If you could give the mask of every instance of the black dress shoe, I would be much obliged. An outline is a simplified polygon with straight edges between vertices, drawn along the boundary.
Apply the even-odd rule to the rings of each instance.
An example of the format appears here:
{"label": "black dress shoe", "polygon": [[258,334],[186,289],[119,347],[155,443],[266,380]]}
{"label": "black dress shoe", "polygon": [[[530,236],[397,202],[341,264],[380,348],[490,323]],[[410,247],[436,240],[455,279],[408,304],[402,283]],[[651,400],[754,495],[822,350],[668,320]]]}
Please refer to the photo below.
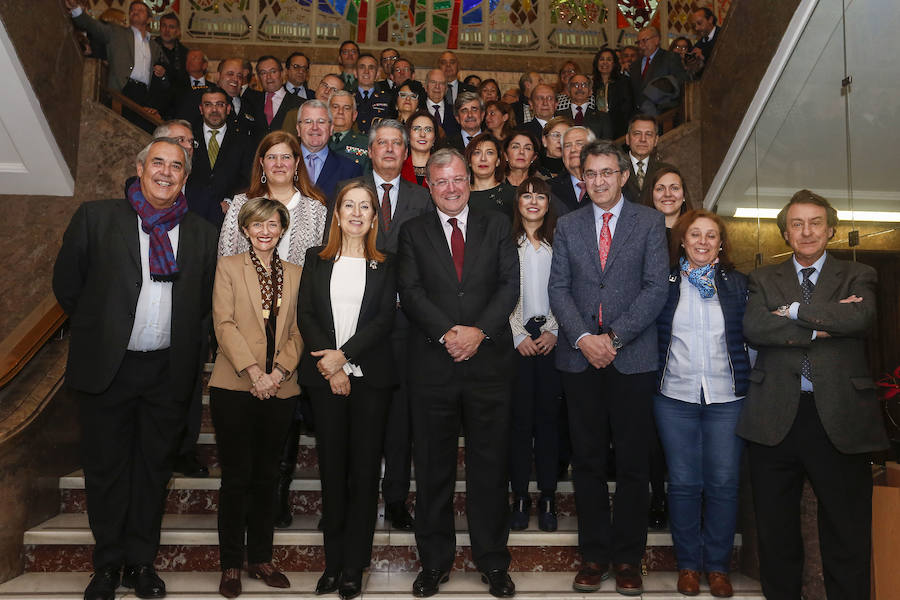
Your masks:
{"label": "black dress shoe", "polygon": [[385,506],[385,520],[390,522],[393,529],[408,531],[414,530],[415,526],[415,521],[408,511],[404,502],[393,502]]}
{"label": "black dress shoe", "polygon": [[209,476],[209,471],[207,466],[200,463],[193,452],[191,453],[179,455],[176,459],[173,471],[181,473],[183,476],[191,478],[205,478]]}
{"label": "black dress shoe", "polygon": [[133,588],[137,597],[145,599],[151,599],[162,598],[166,596],[166,589],[165,584],[157,574],[152,565],[138,565],[136,566],[126,566],[122,579],[122,584],[124,587]]}
{"label": "black dress shoe", "polygon": [[362,582],[362,570],[356,569],[346,569],[341,572],[339,587],[339,596],[344,600],[348,600],[356,597],[361,594]]}
{"label": "black dress shoe", "polygon": [[84,600],[114,600],[116,588],[118,587],[120,580],[120,571],[119,567],[104,567],[96,570],[84,592]]}
{"label": "black dress shoe", "polygon": [[338,590],[339,584],[341,577],[341,572],[339,571],[331,573],[327,569],[318,580],[315,592],[318,595],[328,594]]}
{"label": "black dress shoe", "polygon": [[489,584],[489,593],[493,596],[500,598],[507,597],[511,597],[515,595],[515,586],[507,571],[502,569],[497,569],[482,573],[481,579],[483,583]]}
{"label": "black dress shoe", "polygon": [[416,597],[429,597],[435,595],[439,590],[439,584],[446,583],[449,579],[449,572],[433,569],[423,569],[416,578],[413,585],[413,595]]}
{"label": "black dress shoe", "polygon": [[665,494],[653,494],[651,498],[651,502],[648,514],[648,521],[649,527],[657,530],[664,529],[667,524],[667,502]]}

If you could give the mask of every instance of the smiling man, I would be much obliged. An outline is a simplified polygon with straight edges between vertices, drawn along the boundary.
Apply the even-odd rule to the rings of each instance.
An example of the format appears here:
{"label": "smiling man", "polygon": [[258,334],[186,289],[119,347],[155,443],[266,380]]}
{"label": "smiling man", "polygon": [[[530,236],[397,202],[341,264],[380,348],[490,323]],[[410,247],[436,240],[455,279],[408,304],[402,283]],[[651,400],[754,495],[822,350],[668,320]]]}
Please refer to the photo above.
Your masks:
{"label": "smiling man", "polygon": [[247,90],[247,95],[252,98],[259,135],[264,135],[282,128],[286,116],[291,110],[299,107],[305,101],[295,94],[289,94],[283,85],[283,71],[281,62],[275,57],[268,54],[259,58],[256,65],[257,76],[263,91]]}
{"label": "smiling man", "polygon": [[470,140],[481,133],[481,127],[484,115],[484,103],[476,92],[462,91],[454,102],[454,117],[461,130],[454,135],[449,135],[444,142],[444,147],[451,147],[463,154]]}
{"label": "smiling man", "polygon": [[53,291],[71,321],[71,337],[65,381],[78,405],[89,522],[95,541],[93,560],[95,573],[83,596],[89,600],[113,600],[119,581],[142,598],[165,597],[165,585],[152,567],[157,554],[166,486],[172,472],[172,460],[184,430],[186,410],[202,366],[201,340],[203,319],[209,314],[216,261],[217,230],[188,209],[181,188],[191,169],[187,151],[170,138],[156,138],[137,155],[138,180],[130,186],[126,199],[86,202],[77,209],[65,233],[53,273]]}

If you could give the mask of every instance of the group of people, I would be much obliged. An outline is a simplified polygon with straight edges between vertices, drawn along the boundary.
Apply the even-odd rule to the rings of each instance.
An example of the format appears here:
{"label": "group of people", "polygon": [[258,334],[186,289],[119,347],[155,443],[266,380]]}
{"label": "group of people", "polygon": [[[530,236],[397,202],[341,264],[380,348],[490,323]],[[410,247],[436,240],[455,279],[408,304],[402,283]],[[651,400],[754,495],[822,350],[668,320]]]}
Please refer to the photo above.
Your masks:
{"label": "group of people", "polygon": [[[326,568],[315,591],[358,597],[371,556],[381,483],[386,519],[396,529],[414,530],[421,568],[411,590],[416,597],[434,596],[450,574],[456,554],[453,499],[460,429],[465,437],[466,514],[474,562],[492,596],[513,596],[508,531],[528,528],[534,500],[527,489],[533,465],[536,473],[538,527],[549,532],[558,528],[555,495],[560,463],[572,462],[581,562],[572,587],[591,593],[612,576],[621,595],[640,595],[647,530],[665,509],[664,476],[668,466],[668,517],[678,564],[678,592],[695,596],[704,573],[712,595],[728,598],[742,451],[748,447],[764,592],[768,598],[799,598],[802,563],[798,496],[807,476],[820,501],[820,537],[828,596],[860,599],[868,595],[871,482],[865,453],[887,445],[864,352],[866,330],[874,318],[874,271],[826,253],[838,216],[826,199],[806,189],[795,194],[777,220],[793,258],[745,276],[733,268],[726,224],[717,214],[691,206],[680,170],[657,157],[659,107],[639,88],[649,72],[681,82],[684,70],[678,56],[659,49],[659,32],[648,27],[637,34],[643,57],[623,70],[617,51],[602,49],[594,59],[594,85],[567,62],[560,73],[561,92],[529,72],[520,79],[521,104],[498,102],[499,86],[486,79],[475,88],[459,80],[457,56],[447,51],[421,86],[410,62],[388,48],[377,60],[348,41],[339,48],[341,72],[325,76],[314,92],[305,84],[310,62],[301,52],[256,60],[260,92],[249,88],[240,57],[220,61],[218,85],[208,83],[196,94],[193,114],[163,123],[136,159],[137,176],[126,183],[124,199],[85,203],[71,219],[54,269],[53,288],[72,325],[67,383],[79,401],[88,514],[96,542],[87,600],[111,600],[120,582],[143,598],[163,598],[166,586],[154,569],[166,484],[199,432],[199,374],[212,340],[217,353],[208,386],[221,470],[218,519],[222,596],[240,596],[242,571],[274,588],[291,586],[272,561],[273,528],[291,524],[290,488],[302,422],[316,433]],[[406,505],[412,461],[417,473],[414,519]],[[614,466],[616,488],[611,509],[608,482]],[[625,149],[609,141],[623,132]]]}

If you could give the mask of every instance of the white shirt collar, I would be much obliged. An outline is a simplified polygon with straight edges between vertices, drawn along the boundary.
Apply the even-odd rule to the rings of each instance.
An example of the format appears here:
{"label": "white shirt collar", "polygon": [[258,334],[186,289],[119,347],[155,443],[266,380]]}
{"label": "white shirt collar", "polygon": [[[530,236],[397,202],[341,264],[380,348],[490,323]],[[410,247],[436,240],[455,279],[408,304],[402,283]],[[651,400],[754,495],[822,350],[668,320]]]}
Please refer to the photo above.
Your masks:
{"label": "white shirt collar", "polygon": [[613,214],[613,219],[618,219],[624,204],[624,196],[621,194],[618,201],[610,210],[606,211],[595,204],[593,204],[593,208],[595,219],[598,223],[602,223],[602,218],[604,213],[608,212]]}
{"label": "white shirt collar", "polygon": [[381,184],[387,183],[392,185],[391,192],[398,189],[400,180],[400,175],[391,180],[384,180],[373,168],[372,174],[375,185],[376,191],[382,192]]}
{"label": "white shirt collar", "polygon": [[[455,216],[459,227],[464,228],[467,221],[467,217],[469,213],[469,207],[467,203],[466,205],[460,213]],[[448,220],[453,217],[444,213],[440,209],[436,209],[443,227],[452,227],[448,224]]]}

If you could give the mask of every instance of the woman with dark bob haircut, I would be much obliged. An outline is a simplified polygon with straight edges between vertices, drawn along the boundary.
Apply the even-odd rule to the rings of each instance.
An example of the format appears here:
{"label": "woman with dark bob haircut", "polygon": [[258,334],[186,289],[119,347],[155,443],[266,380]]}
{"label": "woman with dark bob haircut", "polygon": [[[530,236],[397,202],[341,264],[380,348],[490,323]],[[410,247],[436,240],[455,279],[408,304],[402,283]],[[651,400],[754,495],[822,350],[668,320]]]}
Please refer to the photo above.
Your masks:
{"label": "woman with dark bob haircut", "polygon": [[501,143],[489,133],[481,133],[470,140],[464,155],[471,174],[471,190],[469,200],[469,205],[490,210],[498,210],[512,220],[514,211],[515,189],[504,181],[506,166],[505,158],[500,150]]}
{"label": "woman with dark bob haircut", "polygon": [[670,272],[668,301],[657,319],[660,369],[657,394],[654,399],[654,415],[669,471],[668,497],[670,526],[679,571],[677,590],[684,595],[698,595],[701,572],[705,572],[713,596],[730,597],[733,593],[728,574],[732,556],[737,517],[740,460],[744,443],[734,432],[749,385],[750,360],[742,325],[748,297],[747,277],[735,270],[729,257],[727,229],[720,216],[705,210],[690,210],[678,218],[672,229],[670,244]]}

